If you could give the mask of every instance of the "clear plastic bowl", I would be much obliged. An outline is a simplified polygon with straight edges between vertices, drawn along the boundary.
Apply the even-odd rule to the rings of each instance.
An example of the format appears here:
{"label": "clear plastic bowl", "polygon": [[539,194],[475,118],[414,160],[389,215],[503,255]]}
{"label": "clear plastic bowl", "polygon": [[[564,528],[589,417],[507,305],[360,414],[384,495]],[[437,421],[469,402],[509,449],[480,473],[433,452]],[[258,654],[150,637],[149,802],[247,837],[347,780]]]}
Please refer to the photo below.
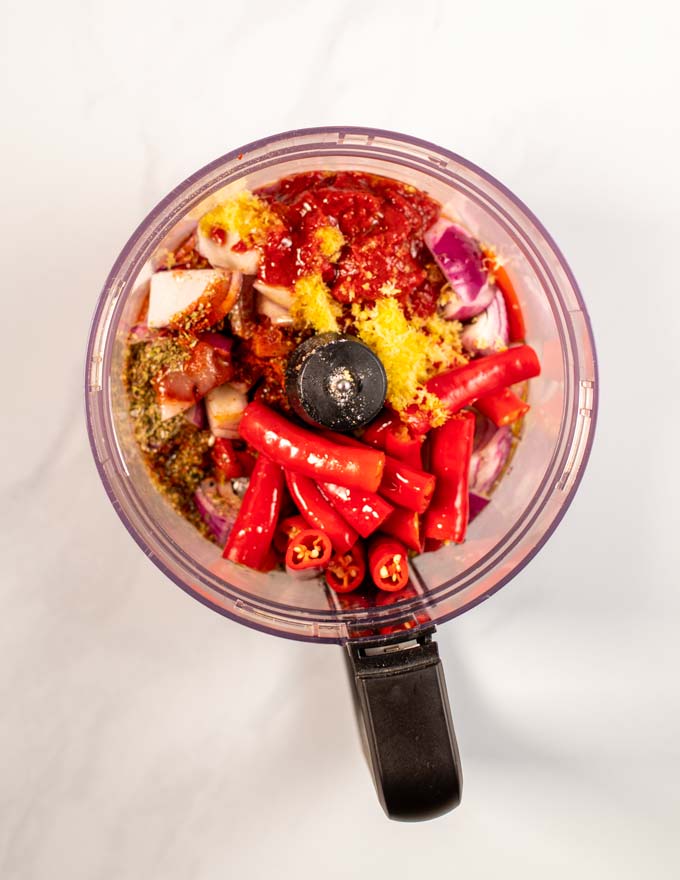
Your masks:
{"label": "clear plastic bowl", "polygon": [[[276,635],[309,641],[341,643],[380,631],[407,619],[415,629],[450,619],[486,599],[506,583],[537,553],[561,520],[580,482],[592,443],[597,403],[596,359],[589,320],[575,280],[552,238],[528,209],[500,183],[474,165],[451,152],[412,137],[372,129],[331,127],[294,131],[269,137],[231,152],[197,172],[171,192],[138,227],[122,251],[106,281],[96,309],[88,345],[86,375],[87,420],[92,450],[105,488],[122,521],[145,554],[179,586],[207,606],[239,622]],[[154,255],[163,245],[172,246],[186,235],[199,216],[226,194],[245,185],[252,188],[300,171],[342,169],[370,172],[402,180],[430,193],[481,240],[493,245],[504,258],[521,297],[529,341],[539,355],[543,372],[529,384],[531,409],[516,453],[490,504],[470,526],[466,543],[417,557],[411,564],[414,595],[388,607],[342,608],[321,586],[295,581],[282,573],[260,574],[223,561],[219,550],[172,510],[152,485],[134,441],[121,377],[127,335],[148,285]]]}

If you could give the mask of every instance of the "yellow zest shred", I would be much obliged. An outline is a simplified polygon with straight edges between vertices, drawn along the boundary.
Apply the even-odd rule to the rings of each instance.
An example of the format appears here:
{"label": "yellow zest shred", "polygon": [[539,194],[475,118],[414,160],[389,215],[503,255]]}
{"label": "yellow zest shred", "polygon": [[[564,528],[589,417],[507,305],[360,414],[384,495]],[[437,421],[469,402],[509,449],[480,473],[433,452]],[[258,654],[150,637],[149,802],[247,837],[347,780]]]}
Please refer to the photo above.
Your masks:
{"label": "yellow zest shred", "polygon": [[329,289],[324,282],[320,274],[304,276],[297,280],[294,286],[294,293],[292,305],[290,310],[294,325],[306,328],[310,327],[319,333],[330,332],[339,332],[338,319],[342,313],[342,309],[339,303],[333,299]]}
{"label": "yellow zest shred", "polygon": [[[400,288],[397,287],[394,280],[390,279],[379,287],[379,293],[386,297],[393,297],[399,295],[401,292]],[[366,288],[370,288],[370,285],[365,285]]]}
{"label": "yellow zest shred", "polygon": [[332,262],[337,262],[340,256],[342,248],[345,243],[345,239],[340,229],[335,226],[330,225],[317,228],[313,233],[318,242],[321,254]]}
{"label": "yellow zest shred", "polygon": [[430,355],[431,366],[430,377],[436,372],[456,366],[465,364],[468,360],[462,350],[461,336],[463,328],[459,321],[445,319],[439,313],[435,313],[425,319],[414,317],[411,322],[416,328],[427,333],[431,348]]}
{"label": "yellow zest shred", "polygon": [[200,231],[205,235],[209,235],[212,228],[216,226],[236,235],[250,245],[263,244],[269,231],[283,227],[282,219],[272,211],[268,204],[247,190],[244,190],[216,207],[201,217],[199,224]]}
{"label": "yellow zest shred", "polygon": [[387,400],[396,411],[403,412],[414,404],[429,413],[433,425],[438,426],[446,421],[448,414],[437,397],[426,390],[425,385],[429,378],[454,364],[466,363],[466,358],[461,354],[460,327],[459,322],[448,322],[436,315],[429,318],[408,320],[398,301],[392,298],[378,299],[372,308],[357,304],[352,305],[353,325],[362,341],[369,346],[380,359],[386,371],[388,385]]}

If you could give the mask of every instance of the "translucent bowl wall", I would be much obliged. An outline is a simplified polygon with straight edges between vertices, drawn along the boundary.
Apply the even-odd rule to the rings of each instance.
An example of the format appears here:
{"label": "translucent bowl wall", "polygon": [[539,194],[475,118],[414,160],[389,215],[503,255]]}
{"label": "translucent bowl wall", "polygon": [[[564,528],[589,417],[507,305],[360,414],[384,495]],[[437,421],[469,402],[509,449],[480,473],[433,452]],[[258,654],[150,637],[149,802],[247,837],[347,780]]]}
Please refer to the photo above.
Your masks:
{"label": "translucent bowl wall", "polygon": [[[88,347],[86,387],[88,425],[93,453],[108,495],[127,529],[149,558],[183,589],[211,608],[242,623],[282,636],[315,641],[342,642],[416,613],[421,624],[445,621],[482,601],[508,581],[541,548],[562,517],[578,485],[592,443],[597,397],[596,359],[588,317],[574,278],[552,239],[531,212],[503,186],[473,164],[432,144],[394,133],[354,128],[322,128],[296,131],[270,137],[225,155],[190,177],[165,198],[140,225],[122,251],[105,284],[97,306]],[[470,525],[467,542],[418,557],[411,566],[415,596],[388,607],[341,610],[323,588],[295,581],[282,574],[257,574],[221,560],[219,548],[204,539],[168,506],[151,484],[132,435],[121,378],[126,337],[148,286],[155,252],[182,239],[203,212],[231,191],[254,187],[302,170],[342,169],[372,172],[404,181],[429,192],[480,239],[501,252],[521,297],[529,341],[541,359],[542,375],[530,382],[530,411],[512,464],[484,512]]]}

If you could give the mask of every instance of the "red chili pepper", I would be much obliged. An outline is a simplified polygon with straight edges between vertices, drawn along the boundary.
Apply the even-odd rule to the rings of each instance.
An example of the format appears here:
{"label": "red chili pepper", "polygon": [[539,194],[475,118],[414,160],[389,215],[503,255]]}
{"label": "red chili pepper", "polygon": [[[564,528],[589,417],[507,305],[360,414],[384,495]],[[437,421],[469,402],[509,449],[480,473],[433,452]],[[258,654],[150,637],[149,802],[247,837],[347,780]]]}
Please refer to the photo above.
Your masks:
{"label": "red chili pepper", "polygon": [[421,452],[424,437],[413,434],[405,423],[394,413],[386,412],[371,423],[363,433],[362,440],[370,445],[384,450],[389,455],[418,469],[422,469],[422,456]]}
{"label": "red chili pepper", "polygon": [[[539,375],[540,365],[536,354],[532,348],[526,345],[519,345],[506,350],[473,360],[466,364],[435,376],[427,384],[427,389],[436,395],[452,414],[473,403],[479,398],[497,390]],[[420,434],[429,429],[429,419],[415,409],[407,414],[409,422]]]}
{"label": "red chili pepper", "polygon": [[[338,593],[348,593],[358,588],[364,580],[366,573],[366,564],[365,555],[362,543],[358,541],[351,549],[343,553],[337,553],[333,555],[326,569],[325,576],[328,586]],[[360,607],[365,607],[363,603]]]}
{"label": "red chili pepper", "polygon": [[364,430],[362,434],[362,441],[376,448],[384,449],[386,442],[386,435],[390,428],[398,418],[395,413],[388,410],[383,410]]}
{"label": "red chili pepper", "polygon": [[373,581],[378,588],[389,592],[395,592],[402,589],[409,581],[408,558],[406,548],[398,541],[390,537],[376,536],[369,545],[368,556],[369,572]]}
{"label": "red chili pepper", "polygon": [[275,463],[264,455],[259,455],[236,519],[223,552],[223,557],[257,570],[263,570],[278,521],[284,488],[284,471]]}
{"label": "red chili pepper", "polygon": [[464,540],[469,516],[468,477],[474,437],[475,419],[473,412],[467,411],[450,419],[441,427],[431,431],[430,465],[437,477],[437,487],[433,501],[425,517],[423,533],[425,538],[459,543]]}
{"label": "red chili pepper", "polygon": [[363,592],[338,593],[336,590],[333,591],[337,594],[334,601],[340,609],[344,611],[357,610],[365,610],[372,607],[372,603]]}
{"label": "red chili pepper", "polygon": [[285,554],[289,541],[300,532],[307,529],[308,525],[305,519],[300,515],[291,515],[281,520],[278,525],[274,536],[273,543],[276,550],[281,554]]}
{"label": "red chili pepper", "polygon": [[387,607],[397,604],[407,599],[413,599],[418,597],[418,594],[412,585],[407,585],[398,595],[394,592],[381,591],[375,594],[375,606],[380,608]]}
{"label": "red chili pepper", "polygon": [[398,539],[409,549],[413,550],[417,553],[422,552],[422,545],[420,533],[420,516],[417,512],[408,510],[401,508],[395,508],[392,513],[383,523],[381,527],[382,532]]}
{"label": "red chili pepper", "polygon": [[364,449],[368,448],[364,442],[350,435],[337,433],[329,430],[323,430],[320,433],[323,438],[328,441],[342,446],[346,446],[358,449]]}
{"label": "red chili pepper", "polygon": [[529,404],[522,400],[510,388],[504,388],[483,396],[476,401],[475,406],[481,413],[489,418],[499,427],[511,424],[526,414],[530,408]]}
{"label": "red chili pepper", "polygon": [[[435,489],[435,479],[433,475],[412,467],[388,455],[385,458],[382,480],[379,487],[378,492],[392,504],[422,513],[427,509]],[[356,448],[360,448],[365,445],[355,438],[326,431],[322,435],[331,442]]]}
{"label": "red chili pepper", "polygon": [[417,469],[423,469],[422,454],[423,436],[414,436],[406,424],[399,419],[399,423],[389,430],[387,435],[385,451],[389,455]]}
{"label": "red chili pepper", "polygon": [[444,545],[444,541],[436,539],[429,538],[425,538],[424,543],[424,547],[423,552],[434,552],[440,549]]}
{"label": "red chili pepper", "polygon": [[492,270],[496,284],[503,296],[505,302],[508,320],[509,338],[510,342],[522,342],[526,337],[526,333],[524,320],[518,297],[513,285],[505,269],[501,266]]}
{"label": "red chili pepper", "polygon": [[381,526],[395,508],[378,495],[374,493],[363,492],[355,488],[345,487],[330,483],[320,483],[320,490],[330,503],[338,512],[362,537],[366,538]]}
{"label": "red chili pepper", "polygon": [[288,573],[300,577],[309,577],[321,573],[328,565],[334,552],[329,538],[324,531],[313,529],[304,529],[292,537],[289,542],[285,554],[285,566]]}
{"label": "red chili pepper", "polygon": [[[256,456],[255,451],[247,447],[244,450],[236,449],[235,453],[238,461],[240,464],[243,472],[242,476],[250,476],[254,468],[256,460]],[[241,443],[241,440],[236,442]]]}
{"label": "red chili pepper", "polygon": [[[408,618],[393,624],[382,627],[378,630],[380,635],[388,635],[402,631],[407,631],[414,628],[419,624],[425,624],[431,622],[431,618],[425,610],[422,610],[417,613],[411,613]],[[375,602],[376,606],[381,607],[386,607],[418,596],[417,592],[411,586],[407,586],[398,593],[380,591],[376,597]]]}
{"label": "red chili pepper", "polygon": [[350,549],[358,540],[358,533],[328,501],[322,494],[317,485],[310,478],[286,470],[286,482],[290,493],[300,512],[310,527],[324,531],[329,537],[336,552],[343,553]]}
{"label": "red chili pepper", "polygon": [[278,553],[272,545],[269,548],[259,569],[260,572],[266,573],[278,568],[282,560],[282,554]]}
{"label": "red chili pepper", "polygon": [[394,504],[423,514],[427,509],[435,491],[436,480],[433,475],[414,468],[389,456],[386,456],[383,477],[379,490],[380,494]]}
{"label": "red chili pepper", "polygon": [[253,447],[285,468],[320,481],[324,481],[376,491],[380,483],[384,466],[384,453],[366,446],[349,453],[345,448],[291,422],[259,401],[254,401],[245,408],[239,427],[239,434]]}
{"label": "red chili pepper", "polygon": [[417,624],[416,620],[410,619],[397,624],[380,627],[378,630],[379,635],[387,636],[388,635],[392,635],[398,632],[407,631],[416,628]]}
{"label": "red chili pepper", "polygon": [[236,478],[244,475],[244,469],[239,459],[236,451],[231,440],[222,438],[215,438],[215,442],[212,448],[212,458],[216,468],[222,475],[228,479]]}

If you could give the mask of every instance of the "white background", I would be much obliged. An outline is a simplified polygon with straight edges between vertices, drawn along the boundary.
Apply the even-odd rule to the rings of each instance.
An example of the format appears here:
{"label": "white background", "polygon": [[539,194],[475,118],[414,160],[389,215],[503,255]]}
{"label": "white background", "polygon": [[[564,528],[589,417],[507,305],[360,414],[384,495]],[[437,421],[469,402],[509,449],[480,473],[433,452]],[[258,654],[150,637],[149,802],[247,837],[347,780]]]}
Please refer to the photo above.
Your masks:
{"label": "white background", "polygon": [[[0,549],[0,876],[5,880],[126,880],[424,875],[468,878],[676,878],[680,872],[679,551],[677,440],[679,396],[679,17],[675,3],[305,2],[22,2],[2,3],[2,362],[3,392]],[[86,441],[82,395],[84,351],[91,314],[106,273],[135,225],[175,184],[216,156],[259,137],[295,127],[342,123],[381,127],[417,135],[460,153],[501,179],[538,214],[560,245],[580,282],[594,324],[601,368],[601,411],[596,445],[581,490],[561,527],[535,561],[494,599],[438,631],[465,769],[464,799],[460,810],[431,823],[407,826],[388,822],[379,808],[357,741],[340,649],[283,641],[228,622],[187,597],[155,570],[126,534],[100,486]]]}

